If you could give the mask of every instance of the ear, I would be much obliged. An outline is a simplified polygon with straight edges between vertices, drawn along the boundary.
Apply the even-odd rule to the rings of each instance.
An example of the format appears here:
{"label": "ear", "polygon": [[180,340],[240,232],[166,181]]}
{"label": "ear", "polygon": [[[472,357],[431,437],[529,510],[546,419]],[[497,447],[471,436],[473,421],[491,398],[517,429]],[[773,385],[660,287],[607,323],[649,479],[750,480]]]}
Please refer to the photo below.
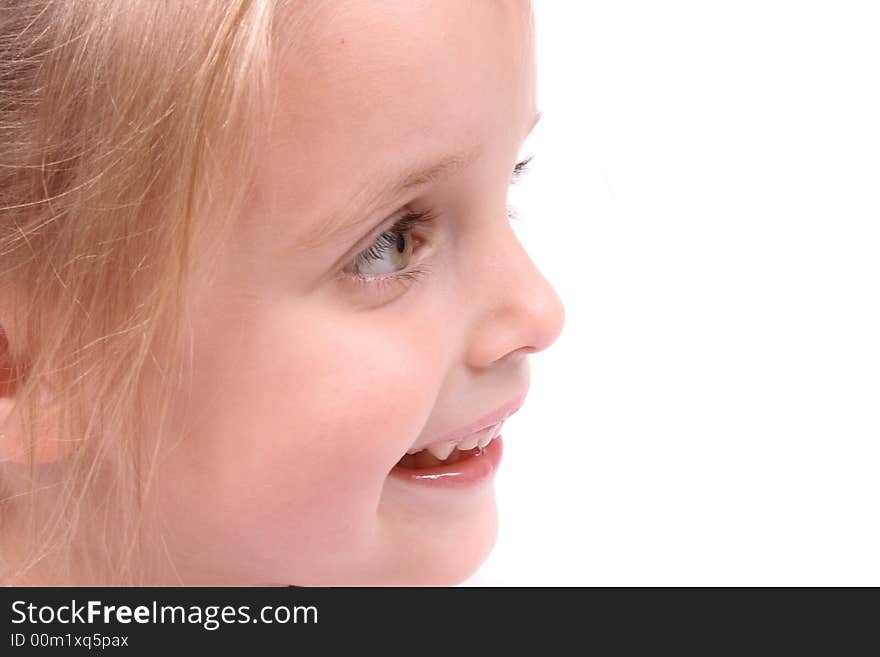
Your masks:
{"label": "ear", "polygon": [[[51,463],[62,459],[72,451],[76,443],[72,440],[63,440],[47,427],[35,427],[33,432],[35,444],[30,445],[24,427],[24,420],[19,412],[20,404],[19,394],[28,370],[14,363],[10,353],[8,340],[5,332],[0,326],[0,462],[11,462],[20,464],[37,463]],[[40,407],[49,409],[49,397],[43,392],[40,396]]]}

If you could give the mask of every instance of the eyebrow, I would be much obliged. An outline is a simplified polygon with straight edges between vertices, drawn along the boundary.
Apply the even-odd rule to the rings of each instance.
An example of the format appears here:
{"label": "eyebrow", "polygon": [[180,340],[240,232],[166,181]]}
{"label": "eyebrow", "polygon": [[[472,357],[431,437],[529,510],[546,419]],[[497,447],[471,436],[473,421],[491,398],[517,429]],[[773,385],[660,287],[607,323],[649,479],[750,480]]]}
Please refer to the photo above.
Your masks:
{"label": "eyebrow", "polygon": [[[369,187],[363,188],[350,199],[345,208],[338,212],[315,233],[307,237],[302,247],[309,248],[331,241],[360,223],[387,199],[399,199],[407,192],[444,179],[472,164],[482,154],[482,147],[478,146],[468,151],[447,155],[429,165],[419,164],[408,168],[390,179],[392,180],[374,191]],[[526,137],[535,129],[543,113],[538,110],[527,132]],[[358,211],[350,212],[350,207],[356,207]],[[365,194],[371,194],[368,199],[364,200]]]}

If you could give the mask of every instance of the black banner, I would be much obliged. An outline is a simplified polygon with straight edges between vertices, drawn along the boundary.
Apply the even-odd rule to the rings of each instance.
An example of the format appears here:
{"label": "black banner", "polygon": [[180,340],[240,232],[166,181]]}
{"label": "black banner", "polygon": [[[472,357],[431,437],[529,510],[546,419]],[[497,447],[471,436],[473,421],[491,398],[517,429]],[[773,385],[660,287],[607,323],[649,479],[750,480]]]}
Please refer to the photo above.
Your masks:
{"label": "black banner", "polygon": [[[810,636],[811,647],[822,647],[822,632],[832,637],[826,647],[838,651],[872,626],[876,613],[876,591],[868,589],[760,589],[466,588],[12,588],[0,589],[4,633],[0,639],[0,654],[90,652],[105,654],[156,654],[159,650],[176,654],[185,650],[251,651],[256,647],[313,648],[326,655],[355,647],[381,649],[432,647],[464,652],[478,644],[496,646],[527,636],[546,654],[581,652],[585,646],[604,645],[626,653],[647,645],[758,648],[787,648],[795,638]],[[843,623],[841,631],[834,632],[835,623]]]}

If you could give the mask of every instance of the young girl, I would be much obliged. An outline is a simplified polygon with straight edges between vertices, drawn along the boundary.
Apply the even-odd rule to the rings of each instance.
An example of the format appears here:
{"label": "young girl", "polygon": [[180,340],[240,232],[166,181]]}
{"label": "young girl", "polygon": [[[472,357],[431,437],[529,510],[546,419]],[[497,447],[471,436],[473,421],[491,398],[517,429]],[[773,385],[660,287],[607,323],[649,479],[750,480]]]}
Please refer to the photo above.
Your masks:
{"label": "young girl", "polygon": [[0,565],[3,585],[431,585],[459,583],[475,571],[494,545],[497,519],[491,478],[501,459],[501,423],[523,404],[529,382],[527,355],[550,346],[562,330],[564,307],[515,237],[506,209],[508,183],[522,168],[519,150],[537,120],[532,7],[525,1],[298,1],[6,0],[0,24],[0,229],[0,325],[2,329],[2,392],[0,398]]}

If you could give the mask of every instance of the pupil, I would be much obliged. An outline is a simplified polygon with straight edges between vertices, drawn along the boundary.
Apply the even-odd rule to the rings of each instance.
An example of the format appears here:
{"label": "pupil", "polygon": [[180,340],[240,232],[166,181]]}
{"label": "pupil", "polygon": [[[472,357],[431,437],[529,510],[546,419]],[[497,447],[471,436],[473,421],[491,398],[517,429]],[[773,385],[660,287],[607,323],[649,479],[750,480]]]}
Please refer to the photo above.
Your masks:
{"label": "pupil", "polygon": [[403,253],[405,250],[405,241],[404,237],[402,233],[398,233],[397,237],[396,246],[399,253]]}

